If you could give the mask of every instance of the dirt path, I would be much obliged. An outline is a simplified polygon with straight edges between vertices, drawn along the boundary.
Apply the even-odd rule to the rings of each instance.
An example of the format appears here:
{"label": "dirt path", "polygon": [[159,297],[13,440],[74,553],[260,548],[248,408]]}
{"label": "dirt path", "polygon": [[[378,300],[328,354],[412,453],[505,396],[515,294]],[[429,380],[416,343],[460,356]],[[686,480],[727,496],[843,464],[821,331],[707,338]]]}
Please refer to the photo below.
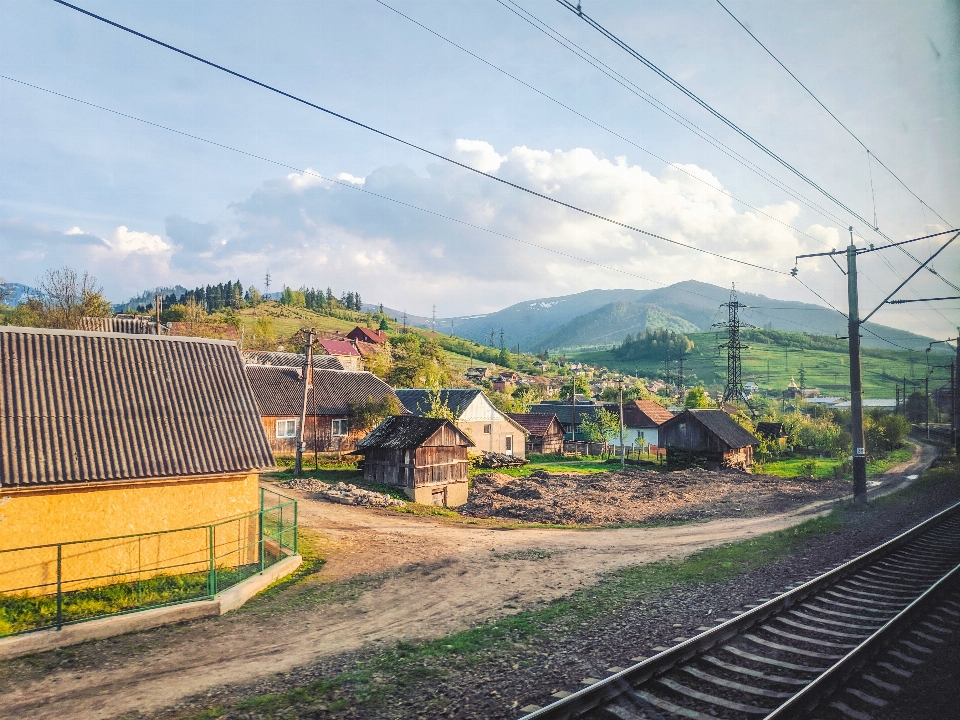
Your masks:
{"label": "dirt path", "polygon": [[[437,637],[562,596],[616,568],[684,556],[697,550],[784,528],[828,509],[831,503],[823,502],[778,515],[658,528],[589,530],[524,529],[504,530],[450,523],[439,520],[304,500],[300,507],[300,522],[326,537],[328,565],[304,587],[251,605],[223,618],[136,634],[79,647],[73,651],[73,666],[44,668],[41,662],[14,662],[0,676],[0,718],[108,718],[171,706],[184,698],[221,685],[252,682],[267,675],[282,673],[325,656],[398,640]],[[309,593],[331,580],[343,581],[359,576],[376,576],[376,581],[356,582],[363,592],[349,602],[319,604]],[[877,492],[902,484],[906,476],[920,473],[936,454],[925,445],[910,462],[889,470]]]}

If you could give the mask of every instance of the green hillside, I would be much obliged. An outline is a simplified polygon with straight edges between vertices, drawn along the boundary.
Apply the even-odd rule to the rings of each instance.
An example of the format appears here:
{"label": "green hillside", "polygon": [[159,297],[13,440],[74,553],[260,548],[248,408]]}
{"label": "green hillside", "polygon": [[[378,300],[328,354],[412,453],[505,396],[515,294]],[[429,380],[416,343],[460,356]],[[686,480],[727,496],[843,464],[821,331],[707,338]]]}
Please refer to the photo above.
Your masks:
{"label": "green hillside", "polygon": [[641,333],[645,330],[659,328],[685,333],[698,332],[700,328],[688,321],[657,306],[642,302],[619,301],[604,306],[582,315],[533,341],[530,347],[539,348],[570,348],[618,342],[627,333]]}
{"label": "green hillside", "polygon": [[[804,370],[806,387],[818,387],[823,395],[849,395],[849,371],[846,341],[794,333],[762,331],[748,331],[742,336],[750,348],[742,352],[742,377],[744,382],[752,380],[762,387],[783,390],[793,378],[799,383],[801,364]],[[863,381],[865,398],[890,398],[895,396],[896,381],[905,376],[909,379],[923,379],[927,370],[923,353],[865,347],[862,352]],[[718,352],[717,347],[725,339],[714,333],[697,333],[688,335],[695,345],[684,362],[685,385],[690,386],[702,381],[709,390],[722,390],[726,376],[726,352]],[[649,378],[663,377],[663,360],[620,361],[612,350],[569,352],[568,357],[594,365],[604,366],[617,371]],[[672,372],[676,372],[676,363],[672,363]]]}

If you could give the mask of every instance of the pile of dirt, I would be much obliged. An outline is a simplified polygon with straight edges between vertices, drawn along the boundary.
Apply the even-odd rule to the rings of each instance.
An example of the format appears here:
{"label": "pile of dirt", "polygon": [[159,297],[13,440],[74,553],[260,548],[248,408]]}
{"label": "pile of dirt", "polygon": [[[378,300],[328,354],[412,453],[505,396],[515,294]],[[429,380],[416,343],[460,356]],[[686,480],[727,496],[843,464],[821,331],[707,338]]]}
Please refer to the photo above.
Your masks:
{"label": "pile of dirt", "polygon": [[402,500],[394,498],[386,494],[360,488],[354,485],[341,482],[331,485],[313,478],[296,478],[279,484],[280,488],[293,489],[316,493],[315,498],[343,504],[376,507],[386,507],[403,506],[407,504]]}
{"label": "pile of dirt", "polygon": [[577,473],[557,474],[540,471],[518,478],[499,473],[482,474],[474,477],[468,503],[458,508],[462,515],[564,525],[591,524],[598,525],[753,516],[785,511],[819,499],[832,499],[851,491],[850,481],[754,475],[732,470],[714,471],[691,469],[663,472],[629,468],[589,475]]}

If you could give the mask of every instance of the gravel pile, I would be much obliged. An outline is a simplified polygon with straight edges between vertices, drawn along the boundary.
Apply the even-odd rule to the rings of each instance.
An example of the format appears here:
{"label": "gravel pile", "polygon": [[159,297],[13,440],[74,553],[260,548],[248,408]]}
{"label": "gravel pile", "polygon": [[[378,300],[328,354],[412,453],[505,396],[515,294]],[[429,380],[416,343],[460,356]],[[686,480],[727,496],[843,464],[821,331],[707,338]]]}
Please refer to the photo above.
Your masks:
{"label": "gravel pile", "polygon": [[477,463],[477,467],[488,469],[492,469],[508,467],[522,467],[530,462],[525,458],[488,451],[483,451],[481,456]]}
{"label": "gravel pile", "polygon": [[848,480],[819,480],[750,474],[732,470],[718,471],[691,469],[666,472],[629,468],[588,475],[579,473],[559,474],[537,471],[528,476],[518,478],[495,472],[475,476],[468,503],[458,509],[462,515],[555,524],[605,524],[706,519],[721,517],[742,517],[779,512],[820,499],[834,499],[852,489]]}
{"label": "gravel pile", "polygon": [[407,504],[403,501],[386,494],[360,488],[354,485],[341,482],[331,485],[313,478],[296,478],[278,485],[283,488],[292,489],[315,493],[315,498],[343,504],[376,507],[399,507]]}

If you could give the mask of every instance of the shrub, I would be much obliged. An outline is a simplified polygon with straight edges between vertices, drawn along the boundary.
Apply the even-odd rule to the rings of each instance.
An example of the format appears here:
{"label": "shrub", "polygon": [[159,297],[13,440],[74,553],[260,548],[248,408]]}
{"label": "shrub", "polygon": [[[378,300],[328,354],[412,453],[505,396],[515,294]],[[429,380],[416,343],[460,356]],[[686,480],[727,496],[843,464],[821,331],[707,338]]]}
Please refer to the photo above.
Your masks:
{"label": "shrub", "polygon": [[810,458],[800,463],[799,470],[800,476],[803,477],[815,478],[818,465],[816,458]]}

